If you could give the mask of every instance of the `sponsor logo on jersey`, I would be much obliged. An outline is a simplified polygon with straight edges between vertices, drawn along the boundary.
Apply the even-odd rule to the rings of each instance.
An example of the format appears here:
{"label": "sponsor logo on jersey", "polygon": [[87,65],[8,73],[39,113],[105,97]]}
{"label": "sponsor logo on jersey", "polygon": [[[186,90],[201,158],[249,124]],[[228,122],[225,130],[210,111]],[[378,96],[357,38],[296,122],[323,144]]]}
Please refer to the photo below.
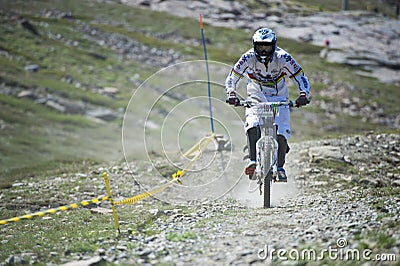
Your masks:
{"label": "sponsor logo on jersey", "polygon": [[292,60],[292,57],[288,54],[287,53],[282,56],[285,58],[286,62],[288,62]]}
{"label": "sponsor logo on jersey", "polygon": [[305,88],[308,88],[309,86],[309,84],[307,80],[304,76],[301,76],[301,79]]}

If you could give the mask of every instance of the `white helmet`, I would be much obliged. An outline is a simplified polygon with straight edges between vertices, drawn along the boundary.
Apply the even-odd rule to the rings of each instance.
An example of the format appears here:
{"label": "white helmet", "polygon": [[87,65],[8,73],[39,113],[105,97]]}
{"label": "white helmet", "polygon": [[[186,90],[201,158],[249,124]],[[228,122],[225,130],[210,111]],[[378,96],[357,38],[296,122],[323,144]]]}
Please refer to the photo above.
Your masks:
{"label": "white helmet", "polygon": [[276,48],[276,44],[277,38],[275,32],[268,28],[262,28],[255,31],[255,32],[252,38],[252,42],[256,56],[256,57],[261,63],[265,63],[270,61],[271,60]]}

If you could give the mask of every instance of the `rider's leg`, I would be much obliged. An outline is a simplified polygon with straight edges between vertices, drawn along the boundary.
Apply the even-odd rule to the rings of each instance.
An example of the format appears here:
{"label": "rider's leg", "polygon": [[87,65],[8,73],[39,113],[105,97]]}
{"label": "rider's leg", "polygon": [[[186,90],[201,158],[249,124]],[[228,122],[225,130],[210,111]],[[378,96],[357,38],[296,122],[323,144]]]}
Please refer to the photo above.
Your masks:
{"label": "rider's leg", "polygon": [[250,159],[245,169],[245,174],[249,176],[250,179],[254,179],[255,175],[254,174],[256,166],[256,144],[257,140],[261,137],[261,132],[259,126],[249,128],[246,133],[247,133],[247,139],[249,155],[249,159]]}
{"label": "rider's leg", "polygon": [[285,163],[285,159],[286,155],[289,150],[288,144],[287,143],[287,139],[290,138],[291,133],[290,128],[290,111],[288,107],[282,106],[279,110],[279,115],[276,119],[275,122],[278,127],[277,130],[278,153],[277,165],[278,167],[277,171],[278,176],[278,180],[282,182],[286,182],[287,180],[286,172],[283,167]]}
{"label": "rider's leg", "polygon": [[283,166],[285,163],[285,157],[287,152],[288,154],[289,150],[289,146],[288,146],[286,138],[282,135],[277,135],[278,149],[278,158],[277,167],[278,165],[277,171],[278,177],[278,181],[283,182],[287,182],[287,176]]}
{"label": "rider's leg", "polygon": [[251,161],[255,161],[256,159],[256,144],[257,140],[261,137],[261,131],[259,126],[255,126],[257,127],[253,127],[247,130],[247,141],[249,153],[249,157]]}
{"label": "rider's leg", "polygon": [[287,143],[287,142],[286,138],[282,135],[277,135],[278,149],[278,161],[277,165],[279,169],[280,168],[284,166],[285,162],[285,158],[290,149]]}

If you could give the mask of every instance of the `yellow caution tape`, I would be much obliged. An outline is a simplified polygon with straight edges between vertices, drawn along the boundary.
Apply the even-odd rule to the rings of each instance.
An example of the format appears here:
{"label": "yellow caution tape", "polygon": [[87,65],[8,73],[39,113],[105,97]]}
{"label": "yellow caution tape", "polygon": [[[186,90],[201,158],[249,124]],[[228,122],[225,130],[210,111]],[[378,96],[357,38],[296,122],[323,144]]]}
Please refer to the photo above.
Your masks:
{"label": "yellow caution tape", "polygon": [[42,217],[46,215],[47,214],[54,214],[61,211],[66,211],[71,209],[75,209],[81,206],[86,206],[90,204],[96,204],[102,201],[110,200],[108,196],[98,198],[87,201],[83,201],[79,203],[75,203],[67,205],[62,206],[55,208],[47,210],[34,213],[12,218],[4,220],[0,220],[0,225],[4,225],[12,222],[16,222],[27,219],[31,219],[37,217]]}
{"label": "yellow caution tape", "polygon": [[129,198],[119,201],[114,202],[114,204],[119,205],[123,204],[130,205],[137,203],[137,202],[152,196],[159,193],[163,191],[167,188],[174,182],[177,180],[175,179],[173,179],[159,188],[149,191],[142,193],[133,197]]}
{"label": "yellow caution tape", "polygon": [[184,154],[184,156],[188,158],[194,155],[192,154],[196,152],[202,153],[201,152],[207,147],[209,143],[215,136],[215,134],[214,133],[210,133],[210,135],[204,137],[197,143]]}

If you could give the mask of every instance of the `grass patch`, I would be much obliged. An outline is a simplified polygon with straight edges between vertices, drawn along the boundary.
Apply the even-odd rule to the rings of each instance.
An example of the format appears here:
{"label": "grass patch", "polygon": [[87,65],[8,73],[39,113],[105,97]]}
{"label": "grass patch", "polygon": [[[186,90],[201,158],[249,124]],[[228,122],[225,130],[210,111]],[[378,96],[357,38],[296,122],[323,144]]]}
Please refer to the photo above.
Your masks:
{"label": "grass patch", "polygon": [[0,183],[0,189],[4,188],[8,188],[14,181],[26,179],[31,177],[44,178],[51,176],[57,176],[69,173],[78,172],[84,172],[93,167],[102,164],[98,161],[95,161],[90,159],[68,160],[55,160],[47,161],[43,163],[36,163],[36,164],[23,167],[19,167],[7,170],[0,171],[0,176],[2,177]]}
{"label": "grass patch", "polygon": [[[52,217],[48,216],[31,220],[27,220],[4,226],[0,229],[2,233],[0,238],[2,243],[0,255],[0,260],[4,261],[8,256],[12,254],[16,255],[26,253],[31,253],[36,254],[40,261],[44,261],[58,263],[62,263],[61,259],[65,253],[81,254],[85,254],[89,252],[94,252],[99,244],[100,239],[114,238],[115,233],[112,227],[113,223],[111,215],[92,215],[88,209],[82,209],[80,210],[72,211],[65,213],[59,213]],[[50,253],[59,254],[54,256]]]}
{"label": "grass patch", "polygon": [[[46,124],[53,123],[71,124],[72,125],[82,127],[93,127],[94,123],[89,121],[83,117],[78,115],[67,115],[52,111],[42,105],[38,104],[26,99],[19,99],[11,96],[5,95],[0,95],[0,102],[3,108],[0,111],[0,118],[6,122],[14,124],[17,123],[19,124],[32,125],[40,123]],[[40,117],[40,121],[32,119],[34,117]]]}
{"label": "grass patch", "polygon": [[[92,214],[88,208],[73,210],[74,211],[63,212],[43,218],[35,218],[30,220],[26,220],[4,226],[0,229],[1,233],[0,240],[2,244],[0,250],[0,260],[3,261],[11,255],[34,254],[39,262],[55,263],[58,264],[70,260],[77,256],[88,254],[92,254],[100,247],[107,250],[118,244],[119,239],[115,237],[115,225],[111,214]],[[143,224],[144,215],[132,215],[131,210],[125,209],[118,209],[119,218],[129,224],[130,230],[136,231],[140,231]],[[188,239],[194,237],[189,234],[184,234],[182,239]],[[0,210],[0,215],[4,217],[4,210]],[[135,245],[131,243],[129,247],[134,249]],[[32,259],[32,256],[26,259]]]}

